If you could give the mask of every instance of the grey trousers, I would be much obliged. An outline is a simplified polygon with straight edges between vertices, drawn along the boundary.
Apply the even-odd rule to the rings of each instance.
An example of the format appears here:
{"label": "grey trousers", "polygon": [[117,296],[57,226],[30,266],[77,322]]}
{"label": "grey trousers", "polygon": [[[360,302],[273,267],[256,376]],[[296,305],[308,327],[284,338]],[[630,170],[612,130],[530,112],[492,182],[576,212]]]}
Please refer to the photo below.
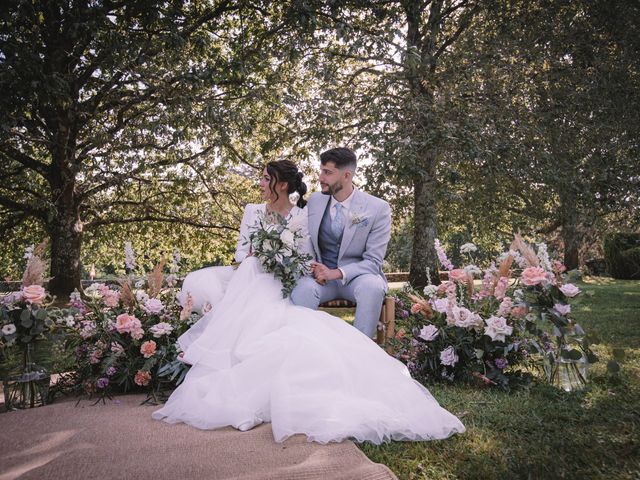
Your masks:
{"label": "grey trousers", "polygon": [[386,284],[380,276],[372,274],[363,274],[343,285],[341,280],[330,281],[325,285],[320,285],[311,277],[304,277],[300,279],[291,294],[291,300],[296,305],[303,306],[313,309],[318,309],[319,304],[336,299],[344,299],[357,303],[354,327],[371,338],[376,334],[381,308],[387,288]]}

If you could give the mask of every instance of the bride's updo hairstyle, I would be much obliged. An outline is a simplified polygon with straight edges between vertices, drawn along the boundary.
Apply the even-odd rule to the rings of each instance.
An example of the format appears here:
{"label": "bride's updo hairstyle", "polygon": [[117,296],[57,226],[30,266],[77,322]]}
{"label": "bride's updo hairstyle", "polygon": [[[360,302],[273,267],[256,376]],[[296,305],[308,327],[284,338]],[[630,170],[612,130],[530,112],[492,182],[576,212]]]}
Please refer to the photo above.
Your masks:
{"label": "bride's updo hairstyle", "polygon": [[274,189],[277,182],[286,182],[288,185],[287,193],[290,195],[294,193],[298,193],[298,199],[296,205],[300,208],[304,208],[307,202],[303,197],[307,192],[307,185],[302,181],[303,175],[299,170],[296,164],[288,160],[269,161],[266,165],[267,172],[271,178],[270,183],[270,190],[276,195],[276,199],[280,196]]}

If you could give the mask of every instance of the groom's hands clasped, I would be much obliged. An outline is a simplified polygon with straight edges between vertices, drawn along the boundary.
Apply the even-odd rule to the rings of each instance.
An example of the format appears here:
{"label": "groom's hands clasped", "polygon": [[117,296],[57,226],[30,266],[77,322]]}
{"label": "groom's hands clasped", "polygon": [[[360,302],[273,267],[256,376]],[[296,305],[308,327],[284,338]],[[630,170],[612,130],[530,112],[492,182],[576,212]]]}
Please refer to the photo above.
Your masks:
{"label": "groom's hands clasped", "polygon": [[333,280],[342,279],[342,273],[340,269],[329,269],[326,265],[316,262],[311,262],[311,272],[317,283],[324,285],[329,281]]}

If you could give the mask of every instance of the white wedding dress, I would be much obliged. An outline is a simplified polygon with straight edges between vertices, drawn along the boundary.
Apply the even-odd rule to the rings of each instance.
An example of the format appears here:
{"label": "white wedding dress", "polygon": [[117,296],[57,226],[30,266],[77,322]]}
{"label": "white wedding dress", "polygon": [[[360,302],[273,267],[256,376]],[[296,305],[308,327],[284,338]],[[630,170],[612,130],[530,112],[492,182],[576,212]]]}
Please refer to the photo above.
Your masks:
{"label": "white wedding dress", "polygon": [[[441,407],[427,389],[412,379],[406,367],[388,354],[365,335],[343,321],[326,313],[296,306],[282,296],[280,283],[271,274],[265,273],[256,258],[249,255],[232,275],[222,298],[180,341],[185,350],[185,359],[193,364],[184,381],[173,393],[165,405],[153,413],[153,418],[172,423],[183,422],[201,429],[214,429],[230,425],[243,431],[263,422],[270,422],[275,440],[281,442],[295,434],[305,434],[309,440],[324,443],[351,439],[379,444],[391,440],[421,440],[442,439],[466,431],[459,419]],[[292,215],[306,216],[306,211],[298,209]]]}

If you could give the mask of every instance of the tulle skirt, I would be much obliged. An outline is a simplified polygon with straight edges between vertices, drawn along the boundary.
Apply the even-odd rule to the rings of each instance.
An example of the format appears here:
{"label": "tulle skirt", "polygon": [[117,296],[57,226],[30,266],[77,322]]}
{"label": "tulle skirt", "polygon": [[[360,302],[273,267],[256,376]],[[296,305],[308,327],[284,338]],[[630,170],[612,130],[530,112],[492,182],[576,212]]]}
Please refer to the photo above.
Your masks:
{"label": "tulle skirt", "polygon": [[263,422],[270,422],[275,440],[280,443],[293,434],[305,434],[309,440],[324,443],[351,439],[378,444],[390,440],[421,440],[442,439],[465,430],[459,419],[441,407],[425,387],[412,379],[404,365],[390,356],[366,336],[341,320],[326,313],[295,306],[281,296],[280,283],[270,275],[263,273],[258,262],[250,256],[234,273],[220,302],[178,341],[185,351],[185,360],[193,364],[183,383],[177,388],[163,407],[153,413],[153,417],[171,423],[184,422],[202,430],[230,426],[245,430]]}

